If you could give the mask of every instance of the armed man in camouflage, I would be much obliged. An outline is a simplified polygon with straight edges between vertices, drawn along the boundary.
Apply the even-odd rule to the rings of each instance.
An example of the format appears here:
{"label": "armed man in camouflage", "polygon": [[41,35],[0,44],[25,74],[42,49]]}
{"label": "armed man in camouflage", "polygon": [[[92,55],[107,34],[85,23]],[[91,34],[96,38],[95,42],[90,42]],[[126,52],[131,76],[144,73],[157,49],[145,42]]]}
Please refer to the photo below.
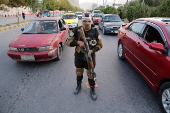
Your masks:
{"label": "armed man in camouflage", "polygon": [[74,94],[78,94],[79,93],[81,89],[81,85],[83,77],[84,68],[86,69],[87,77],[88,75],[88,80],[90,87],[90,91],[92,99],[95,100],[97,99],[97,96],[95,90],[95,83],[96,83],[91,75],[91,70],[89,70],[87,62],[85,58],[85,56],[83,52],[81,51],[83,50],[85,45],[84,44],[83,40],[79,37],[80,32],[79,32],[81,27],[83,27],[84,32],[86,39],[88,42],[89,47],[94,66],[95,66],[96,63],[95,52],[99,51],[103,46],[102,43],[102,41],[99,34],[98,30],[96,28],[92,27],[92,21],[90,17],[83,17],[82,20],[82,26],[79,26],[75,28],[69,38],[67,39],[66,44],[71,47],[75,47],[76,45],[75,52],[75,58],[74,62],[76,67],[77,83],[77,86],[75,92],[74,90]]}

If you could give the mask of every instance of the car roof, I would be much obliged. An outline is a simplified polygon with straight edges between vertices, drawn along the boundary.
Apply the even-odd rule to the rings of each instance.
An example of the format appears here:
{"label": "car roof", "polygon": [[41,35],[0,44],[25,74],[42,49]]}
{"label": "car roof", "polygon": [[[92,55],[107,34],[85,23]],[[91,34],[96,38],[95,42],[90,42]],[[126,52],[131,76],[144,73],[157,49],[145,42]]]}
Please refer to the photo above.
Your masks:
{"label": "car roof", "polygon": [[164,25],[170,25],[170,17],[153,17],[149,18],[140,18],[135,20],[138,21],[148,21],[154,23],[158,23]]}
{"label": "car roof", "polygon": [[119,16],[116,14],[105,14],[102,16]]}
{"label": "car roof", "polygon": [[37,18],[33,20],[58,20],[62,18],[60,17],[44,17],[42,18]]}

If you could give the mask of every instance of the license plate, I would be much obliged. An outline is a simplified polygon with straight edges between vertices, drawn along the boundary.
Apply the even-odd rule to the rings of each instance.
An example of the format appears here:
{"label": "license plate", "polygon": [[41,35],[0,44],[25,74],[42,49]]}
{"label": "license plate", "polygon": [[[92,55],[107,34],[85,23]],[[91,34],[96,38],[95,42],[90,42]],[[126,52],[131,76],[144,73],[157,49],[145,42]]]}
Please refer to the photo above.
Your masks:
{"label": "license plate", "polygon": [[19,55],[21,56],[21,60],[24,61],[35,61],[35,59],[34,55]]}
{"label": "license plate", "polygon": [[118,31],[113,31],[116,33],[118,33]]}

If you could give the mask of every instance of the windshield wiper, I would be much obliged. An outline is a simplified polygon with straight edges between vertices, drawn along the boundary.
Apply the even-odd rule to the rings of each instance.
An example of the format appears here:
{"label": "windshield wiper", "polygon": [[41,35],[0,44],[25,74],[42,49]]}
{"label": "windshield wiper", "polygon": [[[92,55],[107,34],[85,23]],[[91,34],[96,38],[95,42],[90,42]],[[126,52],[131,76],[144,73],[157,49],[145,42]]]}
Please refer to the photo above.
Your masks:
{"label": "windshield wiper", "polygon": [[36,34],[49,34],[51,33],[43,32],[39,32]]}

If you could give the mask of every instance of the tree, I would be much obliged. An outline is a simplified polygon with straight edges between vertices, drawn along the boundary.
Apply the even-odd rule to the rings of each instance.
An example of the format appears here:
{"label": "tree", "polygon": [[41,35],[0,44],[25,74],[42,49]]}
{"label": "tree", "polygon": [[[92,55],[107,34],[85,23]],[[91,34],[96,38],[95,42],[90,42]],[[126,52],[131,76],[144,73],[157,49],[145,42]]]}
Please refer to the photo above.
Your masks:
{"label": "tree", "polygon": [[170,10],[170,7],[169,9],[170,4],[170,0],[164,0],[160,6],[158,7],[159,11],[158,16],[166,17],[170,17],[170,12],[169,14]]}
{"label": "tree", "polygon": [[[165,0],[144,0],[145,5],[146,4],[149,6],[154,7],[158,6]],[[143,0],[139,0],[140,4],[141,2],[142,4]]]}
{"label": "tree", "polygon": [[111,6],[107,6],[105,9],[101,10],[104,14],[117,14],[117,10],[113,7]]}
{"label": "tree", "polygon": [[42,2],[43,6],[43,10],[46,10],[51,11],[49,10],[53,11],[59,8],[59,4],[58,1],[54,0],[43,0],[43,4]]}

